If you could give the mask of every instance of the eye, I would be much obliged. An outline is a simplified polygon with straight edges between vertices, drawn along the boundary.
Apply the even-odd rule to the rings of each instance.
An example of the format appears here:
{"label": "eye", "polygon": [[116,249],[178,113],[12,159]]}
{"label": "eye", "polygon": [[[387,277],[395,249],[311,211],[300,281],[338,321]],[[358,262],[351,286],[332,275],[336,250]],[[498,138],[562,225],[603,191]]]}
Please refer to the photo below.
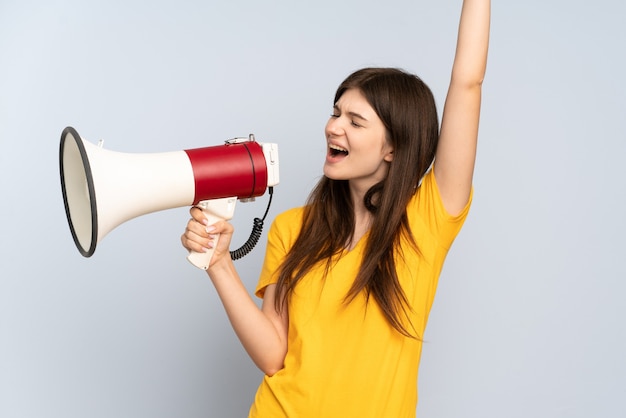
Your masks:
{"label": "eye", "polygon": [[337,118],[341,115],[334,113],[333,113],[329,116],[332,118]]}
{"label": "eye", "polygon": [[353,120],[352,119],[351,124],[352,126],[357,127],[361,127],[361,125],[357,123]]}

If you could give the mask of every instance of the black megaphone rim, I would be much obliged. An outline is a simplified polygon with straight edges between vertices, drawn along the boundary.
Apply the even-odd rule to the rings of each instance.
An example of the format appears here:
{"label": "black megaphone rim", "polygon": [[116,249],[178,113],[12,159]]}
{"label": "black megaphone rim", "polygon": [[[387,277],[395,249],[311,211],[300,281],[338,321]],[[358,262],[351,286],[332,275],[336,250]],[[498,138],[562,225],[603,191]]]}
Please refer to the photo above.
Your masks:
{"label": "black megaphone rim", "polygon": [[[59,157],[60,159],[60,172],[62,191],[66,216],[74,242],[80,253],[85,257],[90,257],[95,251],[98,233],[97,212],[96,196],[92,173],[87,153],[82,140],[80,136],[73,127],[66,127],[63,131],[61,136]],[[90,203],[91,225],[91,238],[89,248],[85,249],[78,238],[72,219],[66,188],[64,160],[64,151],[65,145],[68,135],[71,135],[79,151],[86,178]]]}

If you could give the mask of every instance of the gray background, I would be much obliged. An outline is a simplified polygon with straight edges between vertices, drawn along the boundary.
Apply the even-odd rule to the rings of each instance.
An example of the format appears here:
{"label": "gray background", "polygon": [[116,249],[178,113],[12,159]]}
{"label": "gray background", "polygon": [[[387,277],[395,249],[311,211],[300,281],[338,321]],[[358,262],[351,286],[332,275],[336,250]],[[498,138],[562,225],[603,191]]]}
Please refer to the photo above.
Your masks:
{"label": "gray background", "polygon": [[[282,176],[269,217],[302,203],[321,172],[324,155],[323,125],[331,111],[334,89],[348,73],[363,66],[399,66],[423,76],[443,105],[452,60],[461,2],[457,0],[409,1],[219,2],[0,0],[0,258],[0,416],[8,418],[49,417],[244,417],[261,377],[236,340],[208,278],[188,263],[178,239],[189,216],[185,207],[147,215],[122,225],[101,241],[93,258],[82,258],[74,246],[64,214],[58,171],[58,149],[61,130],[71,124],[89,142],[105,139],[105,148],[125,152],[163,152],[220,144],[225,139],[254,133],[259,141],[279,143]],[[626,385],[624,279],[625,130],[625,3],[620,1],[532,0],[493,3],[492,41],[484,97],[473,209],[449,256],[427,332],[420,374],[419,417],[624,417]],[[263,215],[267,197],[238,206],[233,222],[241,243],[247,237],[253,217]],[[237,264],[247,286],[253,290],[264,252],[264,243]]]}

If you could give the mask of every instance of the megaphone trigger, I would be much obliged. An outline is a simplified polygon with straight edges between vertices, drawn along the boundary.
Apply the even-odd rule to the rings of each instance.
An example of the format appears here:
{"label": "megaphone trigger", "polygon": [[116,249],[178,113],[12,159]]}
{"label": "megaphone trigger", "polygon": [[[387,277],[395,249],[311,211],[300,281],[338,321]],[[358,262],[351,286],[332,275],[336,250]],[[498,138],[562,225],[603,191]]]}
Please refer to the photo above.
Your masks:
{"label": "megaphone trigger", "polygon": [[[213,199],[199,202],[196,206],[202,210],[207,220],[207,225],[211,225],[221,220],[229,220],[233,218],[237,197],[228,197],[230,198]],[[203,253],[195,252],[192,251],[187,258],[193,265],[207,271],[214,252],[214,247]],[[216,234],[214,241],[215,245],[216,245],[219,239],[219,234]]]}

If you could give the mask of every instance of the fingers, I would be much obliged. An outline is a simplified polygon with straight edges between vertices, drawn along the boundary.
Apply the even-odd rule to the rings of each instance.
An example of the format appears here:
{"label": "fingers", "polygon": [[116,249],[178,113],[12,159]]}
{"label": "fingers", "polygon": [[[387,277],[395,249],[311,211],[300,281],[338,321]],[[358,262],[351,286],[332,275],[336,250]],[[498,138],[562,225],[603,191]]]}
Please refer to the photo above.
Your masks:
{"label": "fingers", "polygon": [[181,244],[189,251],[202,252],[206,252],[206,250],[213,247],[213,242],[214,235],[207,232],[207,227],[192,218],[188,222],[185,231],[181,237]]}
{"label": "fingers", "polygon": [[206,217],[200,208],[196,206],[190,208],[190,214],[193,220],[194,220],[200,223],[200,224],[207,225],[207,222]]}
{"label": "fingers", "polygon": [[[199,226],[199,228],[205,228],[207,235],[208,233],[217,234],[231,234],[234,229],[231,224],[226,221],[222,220],[215,221],[215,217],[211,218],[214,219],[210,225],[205,215],[199,207],[190,208],[191,221],[195,221]],[[200,230],[194,227],[194,229],[196,232]]]}
{"label": "fingers", "polygon": [[223,237],[219,240],[225,247],[226,252],[234,229],[231,224],[225,221],[218,221],[211,225],[209,225],[207,220],[201,209],[193,206],[190,210],[191,218],[188,222],[185,231],[181,237],[181,243],[188,251],[205,252],[216,246],[216,237],[220,235]]}

